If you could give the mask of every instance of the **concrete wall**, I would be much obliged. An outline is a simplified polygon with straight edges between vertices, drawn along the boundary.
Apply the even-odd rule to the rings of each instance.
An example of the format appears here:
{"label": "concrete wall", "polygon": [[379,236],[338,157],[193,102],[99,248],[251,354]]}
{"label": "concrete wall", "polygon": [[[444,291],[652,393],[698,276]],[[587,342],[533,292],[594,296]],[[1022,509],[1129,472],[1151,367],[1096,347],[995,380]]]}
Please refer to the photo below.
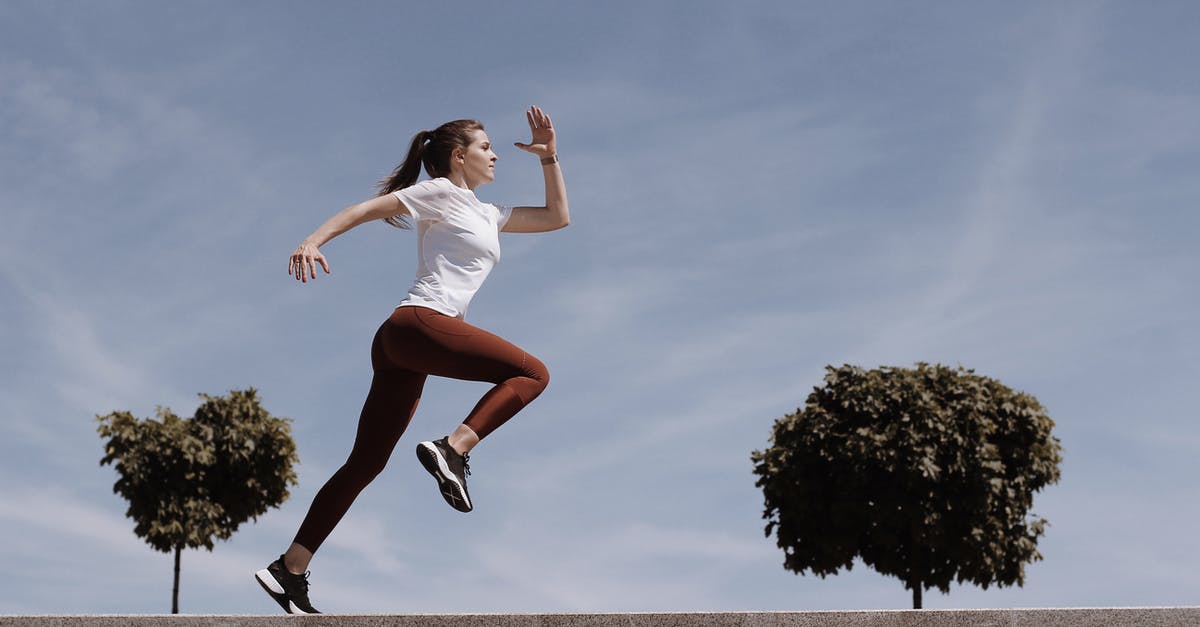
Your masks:
{"label": "concrete wall", "polygon": [[1200,607],[1161,607],[1157,608],[1110,608],[877,611],[683,613],[546,614],[329,615],[313,616],[260,615],[94,615],[0,616],[0,627],[145,627],[158,625],[197,627],[265,626],[270,627],[658,627],[852,627],[872,625],[903,627],[944,626],[1107,626],[1114,625],[1159,626],[1200,626]]}

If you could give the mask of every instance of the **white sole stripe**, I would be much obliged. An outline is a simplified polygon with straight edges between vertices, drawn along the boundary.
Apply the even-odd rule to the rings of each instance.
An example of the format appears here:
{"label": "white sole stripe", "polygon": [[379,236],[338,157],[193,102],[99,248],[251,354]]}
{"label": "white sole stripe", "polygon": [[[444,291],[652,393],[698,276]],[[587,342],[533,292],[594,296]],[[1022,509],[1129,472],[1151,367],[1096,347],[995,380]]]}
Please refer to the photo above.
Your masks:
{"label": "white sole stripe", "polygon": [[261,569],[255,573],[255,575],[262,585],[275,594],[283,595],[285,592],[273,575],[266,569]]}

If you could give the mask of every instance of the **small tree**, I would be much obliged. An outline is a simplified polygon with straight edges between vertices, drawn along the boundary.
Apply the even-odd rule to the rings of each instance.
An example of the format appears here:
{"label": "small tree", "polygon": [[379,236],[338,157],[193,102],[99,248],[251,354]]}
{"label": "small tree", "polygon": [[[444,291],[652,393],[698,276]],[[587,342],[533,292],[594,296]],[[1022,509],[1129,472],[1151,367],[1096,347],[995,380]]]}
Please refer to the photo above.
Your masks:
{"label": "small tree", "polygon": [[922,591],[933,586],[948,594],[951,581],[970,582],[982,586],[1024,584],[1024,564],[1043,558],[1036,547],[1047,520],[1027,516],[1034,492],[1058,480],[1061,446],[1051,434],[1053,423],[1036,399],[969,370],[921,363],[914,369],[885,367],[869,371],[854,366],[828,367],[823,387],[813,389],[804,408],[775,422],[770,448],[751,453],[758,486],[763,489],[767,537],[775,530],[786,568],[800,574],[808,570],[823,577],[851,567],[855,557],[882,574],[898,577],[913,594],[913,608],[922,607]]}
{"label": "small tree", "polygon": [[178,613],[180,555],[183,547],[213,549],[215,539],[227,540],[242,523],[282,504],[289,496],[287,486],[297,483],[293,465],[298,461],[288,419],[273,417],[259,404],[256,390],[232,391],[225,398],[200,394],[203,400],[192,419],[181,419],[166,408],[157,408],[158,419],[138,420],[127,411],[98,416],[100,437],[107,439],[101,465],[113,463],[120,476],[112,490],[130,502],[126,515],[136,522],[134,532],[157,551],[174,552],[174,583],[172,595],[172,613]]}

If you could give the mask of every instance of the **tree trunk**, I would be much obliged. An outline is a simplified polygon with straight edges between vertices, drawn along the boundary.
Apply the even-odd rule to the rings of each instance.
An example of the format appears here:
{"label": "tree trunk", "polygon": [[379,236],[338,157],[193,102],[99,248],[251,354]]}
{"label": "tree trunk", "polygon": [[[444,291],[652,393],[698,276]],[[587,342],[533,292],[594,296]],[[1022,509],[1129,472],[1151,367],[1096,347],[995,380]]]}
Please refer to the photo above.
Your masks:
{"label": "tree trunk", "polygon": [[913,609],[922,609],[922,598],[923,584],[922,577],[924,573],[922,568],[923,546],[917,524],[914,520],[910,528],[912,544],[911,549],[909,579],[908,583],[913,592]]}
{"label": "tree trunk", "polygon": [[179,614],[179,609],[178,601],[179,593],[180,567],[181,547],[176,545],[174,556],[174,582],[172,598],[172,614]]}

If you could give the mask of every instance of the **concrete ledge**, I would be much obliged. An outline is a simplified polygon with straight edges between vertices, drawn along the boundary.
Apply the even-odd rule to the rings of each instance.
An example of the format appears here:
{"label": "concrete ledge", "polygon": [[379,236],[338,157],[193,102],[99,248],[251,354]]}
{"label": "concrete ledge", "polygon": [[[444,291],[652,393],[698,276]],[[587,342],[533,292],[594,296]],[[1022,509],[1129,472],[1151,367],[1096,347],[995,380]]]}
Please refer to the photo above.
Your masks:
{"label": "concrete ledge", "polygon": [[1154,626],[1200,626],[1200,607],[1145,607],[1141,608],[1103,608],[861,611],[674,613],[548,614],[457,614],[292,616],[276,615],[0,615],[0,627],[137,627],[159,625],[197,627],[263,626],[268,627],[324,626],[333,627],[703,627],[856,627],[866,625],[906,627],[942,626],[1100,626],[1119,625]]}

